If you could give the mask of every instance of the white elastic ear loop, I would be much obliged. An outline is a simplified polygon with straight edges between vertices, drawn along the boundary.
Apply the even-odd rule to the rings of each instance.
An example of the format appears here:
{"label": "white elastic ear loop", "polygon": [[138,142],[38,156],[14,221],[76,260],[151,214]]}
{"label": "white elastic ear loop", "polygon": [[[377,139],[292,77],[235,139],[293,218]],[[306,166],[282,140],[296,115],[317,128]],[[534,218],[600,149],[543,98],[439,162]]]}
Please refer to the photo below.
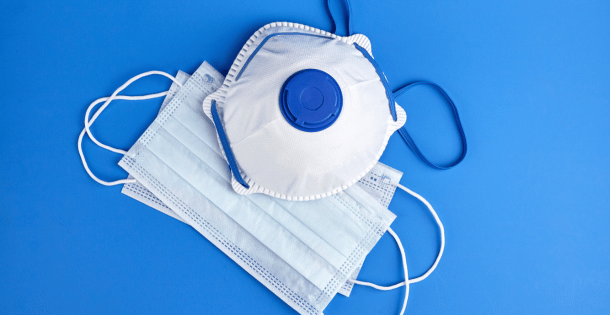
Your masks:
{"label": "white elastic ear loop", "polygon": [[[82,140],[86,132],[95,144],[101,147],[116,153],[122,154],[126,154],[126,151],[114,148],[106,145],[98,141],[92,134],[89,128],[97,118],[109,104],[113,100],[117,99],[124,100],[143,100],[161,97],[167,95],[167,92],[162,92],[139,96],[117,96],[117,94],[135,81],[143,77],[155,74],[162,75],[169,78],[181,87],[183,85],[172,76],[164,72],[158,71],[149,71],[133,77],[115,91],[111,96],[98,99],[92,103],[91,103],[86,112],[85,121],[85,127],[80,134],[78,140],[78,150],[84,167],[90,177],[100,184],[108,186],[136,182],[132,179],[124,179],[111,182],[104,181],[98,178],[92,173],[87,164],[82,149]],[[101,102],[105,102],[95,113],[89,121],[89,114],[94,107]]]}
{"label": "white elastic ear loop", "polygon": [[404,312],[408,298],[409,288],[409,284],[419,282],[427,278],[436,268],[443,254],[445,245],[445,238],[444,227],[437,214],[429,202],[423,198],[423,197],[409,189],[399,184],[397,186],[425,204],[433,216],[439,228],[441,237],[441,246],[436,259],[432,266],[423,275],[413,279],[408,279],[408,276],[406,264],[406,260],[403,248],[397,235],[388,227],[388,231],[394,238],[398,244],[403,261],[403,267],[405,271],[405,281],[396,284],[391,286],[382,286],[367,282],[356,280],[351,280],[353,283],[366,286],[385,291],[395,289],[406,285],[405,302],[404,300],[403,308],[400,314],[402,315]]}
{"label": "white elastic ear loop", "polygon": [[[399,248],[403,265],[403,267],[405,279],[408,279],[408,270],[407,266],[405,253],[401,242],[399,238],[392,229],[388,227],[388,232],[395,240]],[[403,315],[405,311],[408,300],[410,287],[408,282],[406,282],[405,295],[402,308],[399,315]]]}
{"label": "white elastic ear loop", "polygon": [[409,283],[416,283],[421,281],[425,279],[434,271],[441,259],[444,251],[445,243],[445,236],[444,227],[439,217],[435,211],[432,206],[428,201],[418,194],[407,188],[399,184],[397,186],[403,190],[419,200],[426,205],[430,212],[433,216],[439,228],[441,239],[441,245],[436,259],[432,266],[422,275],[418,277],[413,279],[409,279]]}
{"label": "white elastic ear loop", "polygon": [[[401,242],[399,238],[396,234],[392,229],[388,227],[388,232],[395,240],[399,248],[401,255],[405,279],[408,279],[408,271],[404,249]],[[405,296],[403,304],[400,315],[403,315],[407,305],[410,287],[408,282],[406,286]],[[380,290],[391,290],[384,287],[375,287],[376,285],[356,280],[352,280],[353,283],[365,285],[372,286]]]}

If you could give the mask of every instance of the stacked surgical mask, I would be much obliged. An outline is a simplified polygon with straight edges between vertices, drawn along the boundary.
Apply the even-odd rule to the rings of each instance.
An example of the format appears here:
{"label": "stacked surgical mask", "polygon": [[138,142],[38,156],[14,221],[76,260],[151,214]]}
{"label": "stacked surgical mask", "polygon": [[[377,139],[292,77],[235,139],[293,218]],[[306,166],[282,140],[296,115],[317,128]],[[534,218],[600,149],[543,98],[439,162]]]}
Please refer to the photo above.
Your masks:
{"label": "stacked surgical mask", "polygon": [[[93,179],[104,185],[124,184],[123,193],[190,225],[279,297],[301,314],[320,314],[338,292],[348,297],[355,283],[383,290],[394,289],[405,285],[408,297],[409,284],[423,280],[436,268],[444,247],[444,234],[442,225],[430,204],[418,195],[399,184],[402,173],[379,162],[354,185],[337,194],[309,201],[291,201],[262,194],[241,195],[235,192],[231,184],[231,171],[227,166],[216,138],[214,127],[199,105],[206,96],[218,88],[224,77],[205,61],[191,77],[180,71],[175,78],[163,72],[153,71],[136,76],[115,91],[112,96],[98,99],[92,103],[86,113],[85,128],[79,137],[78,145],[83,165]],[[434,264],[423,276],[386,287],[355,280],[366,256],[386,230],[394,237],[400,249],[406,278],[408,277],[404,252],[398,236],[388,227],[396,216],[387,209],[397,186],[426,203],[441,228],[441,250]],[[89,127],[113,99],[138,100],[166,96],[158,116],[128,152],[113,148],[98,141],[91,133]],[[96,177],[88,168],[81,145],[85,132],[99,146],[125,155],[119,164],[129,173],[129,179],[107,182]],[[141,96],[118,96],[119,92],[136,80],[151,74],[163,75],[175,81],[169,91]],[[90,119],[90,111],[98,104],[105,102]]]}

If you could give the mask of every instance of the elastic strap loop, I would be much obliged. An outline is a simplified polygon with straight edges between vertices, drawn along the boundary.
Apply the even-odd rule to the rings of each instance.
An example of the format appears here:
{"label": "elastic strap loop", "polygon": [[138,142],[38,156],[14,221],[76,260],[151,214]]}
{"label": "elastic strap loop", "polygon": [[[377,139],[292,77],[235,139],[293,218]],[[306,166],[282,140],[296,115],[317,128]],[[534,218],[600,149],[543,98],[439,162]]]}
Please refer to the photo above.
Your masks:
{"label": "elastic strap loop", "polygon": [[393,290],[402,286],[406,286],[405,296],[402,309],[400,315],[404,313],[408,299],[409,291],[409,284],[420,282],[425,279],[435,270],[443,255],[445,244],[445,236],[444,227],[439,217],[429,202],[420,195],[405,187],[399,184],[396,186],[405,191],[425,204],[433,216],[439,228],[441,239],[441,244],[439,252],[432,266],[421,276],[411,279],[408,278],[408,273],[405,252],[399,238],[391,228],[388,228],[388,232],[396,241],[400,251],[402,260],[405,277],[405,281],[396,284],[391,286],[382,286],[367,282],[356,280],[347,280],[356,284],[371,287],[375,289],[384,291]]}
{"label": "elastic strap loop", "polygon": [[408,90],[418,85],[427,85],[431,86],[441,94],[450,106],[461,140],[462,148],[461,153],[457,160],[447,165],[436,165],[423,155],[409,134],[405,127],[400,128],[398,131],[408,146],[420,159],[433,168],[444,170],[452,168],[461,162],[465,158],[467,151],[467,142],[466,138],[457,109],[457,108],[452,100],[448,95],[441,87],[434,83],[426,81],[416,81],[405,86],[393,92],[394,99],[396,99]]}
{"label": "elastic strap loop", "polygon": [[[350,36],[353,34],[352,27],[351,19],[350,18],[352,13],[351,9],[351,5],[349,1],[350,0],[343,0],[344,5],[347,9],[347,26],[348,36]],[[327,7],[332,20],[332,24],[331,33],[335,33],[336,32],[337,20],[333,14],[330,5],[331,0],[327,0]]]}
{"label": "elastic strap loop", "polygon": [[[116,99],[123,100],[143,100],[161,97],[167,95],[167,91],[158,93],[139,96],[130,96],[116,95],[135,81],[143,77],[155,74],[166,76],[180,86],[183,85],[172,76],[164,72],[158,71],[149,71],[133,77],[120,87],[109,97],[100,98],[91,103],[86,111],[85,120],[85,127],[81,132],[78,139],[78,149],[81,160],[85,169],[91,178],[102,185],[109,186],[136,182],[132,179],[125,179],[109,182],[104,181],[95,176],[91,171],[88,166],[82,150],[82,141],[85,134],[86,133],[96,145],[113,152],[121,154],[126,154],[127,152],[123,150],[114,148],[100,142],[91,134],[90,127],[93,123],[109,104],[112,101]],[[89,120],[89,116],[92,109],[98,104],[104,102],[104,103],[94,114]]]}

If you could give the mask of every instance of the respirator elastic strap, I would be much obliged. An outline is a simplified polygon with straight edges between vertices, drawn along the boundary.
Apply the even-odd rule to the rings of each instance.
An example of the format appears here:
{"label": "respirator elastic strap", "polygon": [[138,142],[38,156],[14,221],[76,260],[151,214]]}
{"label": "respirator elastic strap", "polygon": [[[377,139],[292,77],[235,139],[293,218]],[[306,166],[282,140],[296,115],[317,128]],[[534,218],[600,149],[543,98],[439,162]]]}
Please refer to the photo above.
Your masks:
{"label": "respirator elastic strap", "polygon": [[418,85],[427,85],[432,87],[442,95],[449,105],[453,115],[461,140],[462,148],[461,153],[457,160],[447,165],[438,165],[432,162],[427,158],[423,154],[419,149],[409,134],[405,126],[397,130],[412,151],[422,160],[431,167],[438,169],[445,170],[453,167],[460,163],[465,158],[467,151],[467,143],[466,138],[456,106],[452,100],[448,95],[441,87],[434,83],[426,81],[415,81],[393,92],[394,100],[410,89]]}
{"label": "respirator elastic strap", "polygon": [[[345,5],[347,12],[347,32],[348,32],[347,36],[351,36],[353,33],[351,19],[350,20],[351,14],[351,6],[349,0],[343,0],[343,4]],[[330,5],[331,0],[327,0],[327,7],[331,17],[332,24],[331,33],[336,33],[337,20],[333,14]]]}
{"label": "respirator elastic strap", "polygon": [[249,189],[250,187],[245,181],[241,175],[238,167],[228,139],[224,130],[221,119],[219,115],[217,110],[216,101],[212,99],[211,112],[212,116],[215,127],[221,144],[231,171],[234,177],[239,184],[241,184],[244,188]]}

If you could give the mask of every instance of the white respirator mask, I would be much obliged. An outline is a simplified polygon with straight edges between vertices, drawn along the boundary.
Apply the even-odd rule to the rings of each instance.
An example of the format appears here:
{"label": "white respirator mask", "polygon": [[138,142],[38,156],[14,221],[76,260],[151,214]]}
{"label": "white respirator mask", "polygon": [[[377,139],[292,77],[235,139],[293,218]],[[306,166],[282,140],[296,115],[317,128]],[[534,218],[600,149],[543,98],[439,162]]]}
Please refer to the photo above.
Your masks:
{"label": "white respirator mask", "polygon": [[[407,116],[403,108],[396,104],[385,75],[372,56],[370,41],[366,36],[359,34],[343,37],[301,24],[279,22],[265,25],[252,35],[235,60],[221,87],[203,101],[203,110],[214,123],[225,158],[231,169],[233,189],[240,194],[263,193],[277,198],[302,201],[323,198],[340,192],[354,184],[374,166],[382,155],[391,135],[405,124]],[[464,138],[456,110],[453,111],[463,140]],[[458,162],[465,156],[466,149],[464,141],[464,151]],[[448,96],[434,84],[448,100]]]}

